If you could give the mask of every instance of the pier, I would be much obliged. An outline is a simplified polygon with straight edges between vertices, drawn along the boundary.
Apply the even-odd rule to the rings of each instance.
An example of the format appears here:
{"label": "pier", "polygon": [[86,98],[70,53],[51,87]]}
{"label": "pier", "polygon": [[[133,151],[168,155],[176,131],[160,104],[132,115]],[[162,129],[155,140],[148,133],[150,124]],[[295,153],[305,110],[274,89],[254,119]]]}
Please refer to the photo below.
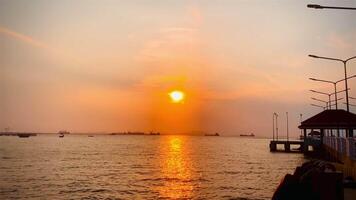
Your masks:
{"label": "pier", "polygon": [[0,136],[17,136],[22,138],[26,138],[32,136],[37,136],[37,133],[23,132],[0,132]]}
{"label": "pier", "polygon": [[[271,141],[270,142],[270,151],[273,152],[291,152],[302,153],[304,142],[304,141],[297,140],[293,141],[281,140],[273,140]],[[277,149],[278,145],[283,146],[283,149]],[[291,148],[292,144],[293,145],[299,146],[296,148]]]}
{"label": "pier", "polygon": [[[273,136],[273,138],[270,142],[269,147],[271,152],[291,152],[302,153],[323,158],[330,161],[340,163],[340,168],[344,173],[345,176],[349,176],[356,179],[356,137],[353,136],[356,128],[356,114],[342,110],[326,110],[301,122],[299,127],[302,131],[303,135],[300,140],[288,140],[288,135],[286,140],[281,140]],[[298,148],[291,148],[295,145]],[[278,146],[282,146],[282,148],[278,148]],[[275,130],[278,134],[278,129]]]}

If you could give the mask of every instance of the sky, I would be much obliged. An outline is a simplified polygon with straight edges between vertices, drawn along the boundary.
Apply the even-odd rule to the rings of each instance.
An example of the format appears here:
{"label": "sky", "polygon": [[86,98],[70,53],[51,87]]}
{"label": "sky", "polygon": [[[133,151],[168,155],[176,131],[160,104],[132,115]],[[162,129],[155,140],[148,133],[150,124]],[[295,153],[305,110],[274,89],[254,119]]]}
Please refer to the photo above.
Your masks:
{"label": "sky", "polygon": [[[335,81],[344,78],[343,63],[310,58],[309,54],[345,59],[356,55],[356,12],[344,10],[319,10],[307,8],[308,3],[356,7],[356,1],[313,1],[291,0],[284,1],[240,0],[90,0],[64,1],[38,0],[0,0],[0,130],[9,127],[11,131],[57,132],[64,129],[73,132],[95,132],[106,133],[124,131],[157,131],[169,134],[181,133],[194,134],[218,132],[223,135],[234,135],[250,133],[263,137],[270,137],[272,133],[272,113],[278,112],[280,135],[286,134],[286,111],[289,116],[290,135],[296,136],[300,133],[297,127],[300,121],[300,113],[304,119],[320,112],[321,108],[310,106],[313,97],[326,100],[327,96],[312,94],[310,89],[331,93],[334,89],[331,84],[312,82],[309,77]],[[171,103],[168,93],[174,90],[182,90],[186,95],[183,103]],[[350,96],[356,97],[356,79],[349,79]],[[356,60],[348,62],[348,72],[350,76],[356,74]],[[345,87],[341,82],[337,89],[342,91]],[[351,106],[351,111],[356,112],[356,108]],[[356,99],[349,102],[356,105]],[[343,104],[338,107],[346,108]]]}

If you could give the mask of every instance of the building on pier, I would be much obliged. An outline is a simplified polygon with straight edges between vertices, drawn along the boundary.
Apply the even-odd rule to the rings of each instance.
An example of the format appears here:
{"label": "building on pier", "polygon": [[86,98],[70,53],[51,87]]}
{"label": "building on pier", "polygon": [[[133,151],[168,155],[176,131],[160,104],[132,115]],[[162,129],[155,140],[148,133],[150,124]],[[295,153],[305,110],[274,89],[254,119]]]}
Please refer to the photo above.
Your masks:
{"label": "building on pier", "polygon": [[342,110],[325,110],[308,119],[304,120],[299,127],[299,128],[303,130],[304,138],[303,152],[307,152],[310,145],[314,147],[320,147],[320,150],[322,150],[325,157],[330,160],[342,163],[345,170],[343,171],[349,172],[350,176],[356,177],[356,135],[355,131],[356,127],[356,114]]}

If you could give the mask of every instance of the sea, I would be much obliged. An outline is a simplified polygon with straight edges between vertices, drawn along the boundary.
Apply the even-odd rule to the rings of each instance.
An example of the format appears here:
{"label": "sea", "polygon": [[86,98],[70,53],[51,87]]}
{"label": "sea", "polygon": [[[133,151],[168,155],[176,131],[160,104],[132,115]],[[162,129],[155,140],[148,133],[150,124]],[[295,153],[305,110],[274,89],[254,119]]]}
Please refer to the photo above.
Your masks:
{"label": "sea", "polygon": [[293,173],[295,167],[307,160],[302,154],[286,153],[270,153],[269,148],[269,140],[256,138],[171,135],[150,136],[146,135],[95,135],[91,138],[86,135],[66,135],[62,138],[51,134],[25,138],[10,136],[0,136],[0,199],[227,199],[246,200],[271,199],[273,193],[286,173]]}

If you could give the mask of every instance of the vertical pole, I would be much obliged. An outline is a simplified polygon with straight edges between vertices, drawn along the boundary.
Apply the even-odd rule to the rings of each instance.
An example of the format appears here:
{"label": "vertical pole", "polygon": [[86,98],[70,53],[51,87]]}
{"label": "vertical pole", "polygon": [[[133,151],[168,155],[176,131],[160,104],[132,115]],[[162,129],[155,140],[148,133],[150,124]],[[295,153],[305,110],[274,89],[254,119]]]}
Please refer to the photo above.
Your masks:
{"label": "vertical pole", "polygon": [[289,127],[288,116],[288,112],[286,112],[287,122],[287,141],[289,141]]}
{"label": "vertical pole", "polygon": [[336,82],[334,83],[335,97],[335,101],[336,111],[338,109],[337,96],[337,91]]}
{"label": "vertical pole", "polygon": [[349,129],[349,137],[353,137],[354,136],[353,132],[354,134],[354,129]]}
{"label": "vertical pole", "polygon": [[306,129],[303,129],[304,140],[306,140],[307,136],[307,132]]}
{"label": "vertical pole", "polygon": [[347,76],[347,71],[346,62],[348,61],[343,61],[344,65],[345,79],[345,83],[346,97],[347,111],[348,113],[349,111],[349,104],[348,91]]}
{"label": "vertical pole", "polygon": [[276,112],[276,138],[278,142],[278,115]]}
{"label": "vertical pole", "polygon": [[329,99],[329,108],[331,111],[331,94],[328,95]]}
{"label": "vertical pole", "polygon": [[272,139],[274,142],[275,129],[274,124],[275,124],[274,120],[275,116],[275,113],[273,113],[273,126],[272,124],[273,128],[273,135]]}
{"label": "vertical pole", "polygon": [[[338,109],[337,96],[337,92],[336,81],[334,84],[335,93],[335,97],[336,111]],[[337,130],[337,135],[340,136],[340,131],[338,127]]]}
{"label": "vertical pole", "polygon": [[304,140],[303,145],[303,152],[306,153],[308,149],[308,146],[306,142],[307,138],[307,130],[305,129],[303,129]]}
{"label": "vertical pole", "polygon": [[[302,114],[300,114],[300,126],[302,122]],[[303,133],[302,129],[300,130],[301,134],[300,132],[300,139]]]}

